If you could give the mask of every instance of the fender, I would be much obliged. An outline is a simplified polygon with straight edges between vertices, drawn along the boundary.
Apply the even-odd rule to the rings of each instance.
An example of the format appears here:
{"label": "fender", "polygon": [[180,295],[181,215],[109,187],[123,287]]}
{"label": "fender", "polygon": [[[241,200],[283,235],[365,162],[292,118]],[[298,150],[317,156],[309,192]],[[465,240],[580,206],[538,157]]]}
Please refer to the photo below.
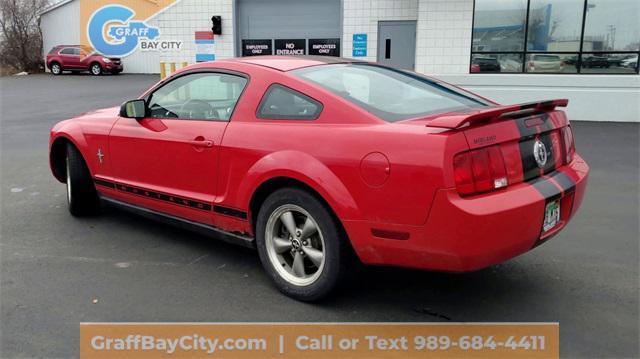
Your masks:
{"label": "fender", "polygon": [[[72,143],[80,152],[85,160],[88,149],[88,145],[87,140],[81,128],[76,124],[71,121],[64,121],[54,126],[51,131],[49,146],[49,164],[52,174],[59,180],[60,180],[56,175],[52,159],[53,144],[60,139],[64,139]],[[89,166],[90,173],[93,173],[93,169]]]}
{"label": "fender", "polygon": [[238,201],[244,208],[248,208],[251,200],[257,188],[267,181],[274,178],[283,177],[294,179],[304,183],[319,193],[334,211],[338,217],[344,220],[361,219],[361,213],[355,201],[341,180],[335,175],[333,171],[316,158],[304,152],[287,150],[271,153],[261,158],[248,170],[244,179],[238,187]]}

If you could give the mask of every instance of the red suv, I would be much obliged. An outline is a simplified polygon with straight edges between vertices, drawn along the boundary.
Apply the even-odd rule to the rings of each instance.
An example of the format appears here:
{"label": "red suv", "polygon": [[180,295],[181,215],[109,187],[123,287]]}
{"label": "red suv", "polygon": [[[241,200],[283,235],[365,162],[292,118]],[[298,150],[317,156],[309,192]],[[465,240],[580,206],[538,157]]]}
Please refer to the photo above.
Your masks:
{"label": "red suv", "polygon": [[109,72],[113,74],[118,74],[123,71],[123,67],[120,58],[111,58],[100,55],[78,45],[58,45],[51,49],[51,51],[47,54],[46,63],[52,74],[58,75],[65,71],[88,71],[92,74],[98,76],[105,72]]}

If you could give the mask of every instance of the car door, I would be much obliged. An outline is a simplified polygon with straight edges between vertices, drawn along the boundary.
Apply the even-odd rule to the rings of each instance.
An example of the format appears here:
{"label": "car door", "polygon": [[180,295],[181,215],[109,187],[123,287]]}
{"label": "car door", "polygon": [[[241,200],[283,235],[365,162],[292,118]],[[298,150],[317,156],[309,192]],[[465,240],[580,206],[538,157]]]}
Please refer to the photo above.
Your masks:
{"label": "car door", "polygon": [[219,148],[225,129],[247,81],[245,75],[217,72],[198,72],[181,75],[155,89],[146,99],[148,116],[143,119],[119,118],[109,134],[109,154],[112,158],[112,170],[120,198],[134,204],[188,219],[210,224],[212,219],[212,207],[216,194]]}
{"label": "car door", "polygon": [[76,69],[80,67],[80,57],[78,48],[71,47],[67,47],[62,49],[59,53],[62,63],[63,68],[68,69]]}

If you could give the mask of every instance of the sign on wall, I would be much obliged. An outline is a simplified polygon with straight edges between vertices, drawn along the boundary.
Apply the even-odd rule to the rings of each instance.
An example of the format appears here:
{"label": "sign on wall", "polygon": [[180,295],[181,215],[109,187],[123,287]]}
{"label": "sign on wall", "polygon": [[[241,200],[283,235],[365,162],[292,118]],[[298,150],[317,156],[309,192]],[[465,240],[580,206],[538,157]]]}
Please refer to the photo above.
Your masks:
{"label": "sign on wall", "polygon": [[367,55],[367,34],[353,34],[353,43],[352,56],[355,57],[366,57]]}
{"label": "sign on wall", "polygon": [[242,39],[242,56],[250,56],[269,55],[273,55],[272,40],[270,39]]}
{"label": "sign on wall", "polygon": [[183,42],[163,38],[159,28],[148,24],[148,20],[168,7],[176,3],[176,0],[157,0],[153,2],[146,2],[130,0],[113,1],[107,0],[80,0],[81,13],[80,20],[80,28],[87,31],[81,31],[81,45],[92,48],[97,52],[105,56],[124,57],[129,55],[138,49],[156,51],[181,51]]}
{"label": "sign on wall", "polygon": [[328,39],[308,39],[309,55],[332,56],[340,57],[340,38],[332,38]]}
{"label": "sign on wall", "polygon": [[276,39],[274,49],[275,47],[275,55],[306,55],[305,44],[306,43],[305,39]]}
{"label": "sign on wall", "polygon": [[215,60],[215,51],[214,47],[215,43],[213,31],[196,31],[195,34],[196,56],[196,62],[213,61]]}

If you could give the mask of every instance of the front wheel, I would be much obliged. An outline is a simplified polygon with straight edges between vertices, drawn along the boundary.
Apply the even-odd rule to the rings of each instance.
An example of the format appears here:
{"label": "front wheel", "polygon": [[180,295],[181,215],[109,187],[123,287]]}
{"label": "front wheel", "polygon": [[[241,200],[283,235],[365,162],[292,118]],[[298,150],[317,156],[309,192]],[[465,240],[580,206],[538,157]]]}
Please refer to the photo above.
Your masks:
{"label": "front wheel", "polygon": [[98,76],[102,74],[102,68],[100,64],[98,63],[93,63],[90,68],[91,75]]}
{"label": "front wheel", "polygon": [[52,62],[50,66],[50,70],[53,75],[60,75],[62,72],[62,68],[60,64],[56,62]]}
{"label": "front wheel", "polygon": [[259,256],[264,268],[281,292],[298,300],[309,301],[317,300],[329,294],[346,275],[349,252],[349,244],[335,218],[327,207],[315,197],[306,191],[291,188],[278,190],[269,196],[262,205],[258,215],[256,227],[256,237]]}
{"label": "front wheel", "polygon": [[67,145],[66,168],[66,181],[68,208],[70,213],[74,216],[84,216],[94,214],[99,210],[99,199],[91,176],[87,166],[82,157],[81,153],[72,145]]}

